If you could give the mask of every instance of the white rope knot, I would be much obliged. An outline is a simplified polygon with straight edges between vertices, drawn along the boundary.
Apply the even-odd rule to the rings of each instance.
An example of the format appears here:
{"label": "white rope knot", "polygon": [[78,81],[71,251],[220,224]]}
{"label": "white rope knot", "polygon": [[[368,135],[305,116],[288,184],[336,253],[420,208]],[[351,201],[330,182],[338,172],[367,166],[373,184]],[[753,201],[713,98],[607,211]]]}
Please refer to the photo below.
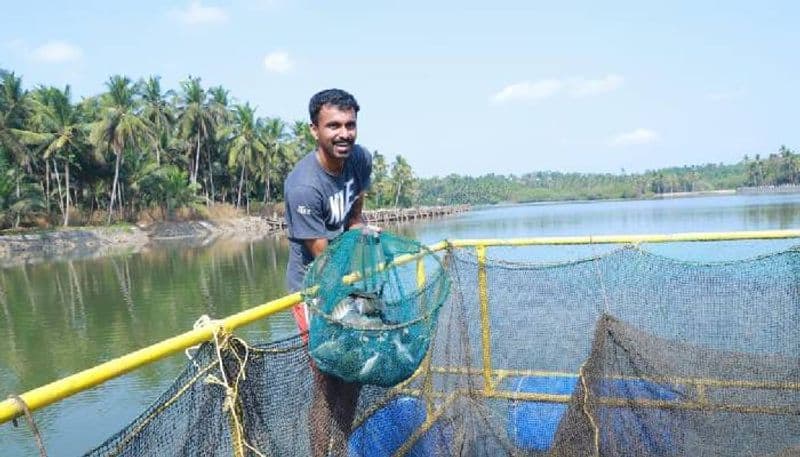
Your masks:
{"label": "white rope knot", "polygon": [[[212,319],[209,315],[205,314],[199,317],[193,324],[193,330],[201,329],[209,326],[213,326],[214,341],[217,342],[217,335],[222,327],[222,320],[216,319]],[[196,351],[200,346],[200,344],[189,347],[184,350],[186,357],[194,364],[196,368],[200,368],[197,364],[192,355],[192,352]]]}
{"label": "white rope knot", "polygon": [[213,325],[213,326],[217,327],[221,327],[223,321],[219,319],[212,319],[208,314],[204,314],[197,319],[193,325],[193,329],[198,329]]}

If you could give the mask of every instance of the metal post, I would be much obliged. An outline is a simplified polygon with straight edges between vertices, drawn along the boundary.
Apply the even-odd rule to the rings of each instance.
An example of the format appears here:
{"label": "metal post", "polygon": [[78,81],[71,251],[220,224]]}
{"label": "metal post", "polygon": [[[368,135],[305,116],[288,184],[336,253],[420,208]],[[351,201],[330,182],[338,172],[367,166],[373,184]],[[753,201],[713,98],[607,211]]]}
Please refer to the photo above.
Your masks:
{"label": "metal post", "polygon": [[489,300],[487,286],[486,257],[486,246],[479,244],[476,248],[476,252],[478,264],[478,281],[480,305],[482,343],[482,358],[484,385],[484,389],[488,395],[494,392],[494,386],[492,381],[491,342],[489,308]]}

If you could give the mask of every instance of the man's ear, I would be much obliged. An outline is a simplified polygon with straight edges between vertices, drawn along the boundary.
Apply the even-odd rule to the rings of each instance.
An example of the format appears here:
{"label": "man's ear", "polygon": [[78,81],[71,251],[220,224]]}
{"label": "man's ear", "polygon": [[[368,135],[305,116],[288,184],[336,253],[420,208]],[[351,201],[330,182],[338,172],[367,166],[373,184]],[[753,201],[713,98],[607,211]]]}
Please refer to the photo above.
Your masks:
{"label": "man's ear", "polygon": [[316,141],[319,141],[319,134],[317,128],[317,127],[314,123],[310,123],[309,125],[311,133]]}

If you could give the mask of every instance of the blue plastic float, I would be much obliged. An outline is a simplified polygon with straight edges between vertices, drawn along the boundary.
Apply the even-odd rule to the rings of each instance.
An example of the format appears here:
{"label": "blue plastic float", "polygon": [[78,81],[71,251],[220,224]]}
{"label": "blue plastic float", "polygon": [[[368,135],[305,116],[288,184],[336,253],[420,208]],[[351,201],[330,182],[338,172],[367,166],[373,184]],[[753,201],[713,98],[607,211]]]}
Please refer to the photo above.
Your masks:
{"label": "blue plastic float", "polygon": [[[546,451],[550,449],[560,422],[568,408],[568,404],[560,403],[529,401],[512,402],[509,412],[508,434],[514,445],[525,450]],[[618,444],[625,448],[629,444],[625,434],[637,430],[640,441],[647,448],[655,451],[672,449],[673,445],[672,433],[669,421],[669,412],[659,409],[632,410],[627,408],[609,408],[606,412],[613,415],[608,436],[615,437]],[[602,396],[627,399],[672,401],[678,399],[679,393],[674,387],[639,379],[610,379],[601,383],[597,392]],[[577,376],[531,376],[514,380],[513,390],[517,392],[562,395],[572,395],[578,381]],[[645,422],[661,424],[656,431],[646,427]]]}
{"label": "blue plastic float", "polygon": [[[349,457],[388,457],[393,455],[425,421],[426,417],[425,403],[417,398],[409,397],[399,397],[392,400],[385,406],[377,411],[352,432],[347,449]],[[424,434],[420,437],[406,455],[414,457],[419,457],[437,455],[450,455],[450,446],[453,436],[452,429],[440,423],[436,423]]]}

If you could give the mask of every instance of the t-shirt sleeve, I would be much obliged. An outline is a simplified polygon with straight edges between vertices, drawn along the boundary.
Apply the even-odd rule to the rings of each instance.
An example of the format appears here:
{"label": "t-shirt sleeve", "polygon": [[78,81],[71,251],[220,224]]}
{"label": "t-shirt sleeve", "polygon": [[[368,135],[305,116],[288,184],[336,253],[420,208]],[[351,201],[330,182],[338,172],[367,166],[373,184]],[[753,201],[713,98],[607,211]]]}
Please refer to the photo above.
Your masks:
{"label": "t-shirt sleeve", "polygon": [[362,184],[362,190],[369,190],[371,186],[371,177],[373,162],[371,152],[367,149],[361,146],[362,156],[363,158],[360,165],[360,180]]}
{"label": "t-shirt sleeve", "polygon": [[309,186],[301,185],[287,190],[286,197],[286,205],[289,219],[290,219],[289,229],[290,231],[289,236],[296,239],[309,239],[326,238],[327,232],[322,211],[323,206],[320,195],[315,189]]}

